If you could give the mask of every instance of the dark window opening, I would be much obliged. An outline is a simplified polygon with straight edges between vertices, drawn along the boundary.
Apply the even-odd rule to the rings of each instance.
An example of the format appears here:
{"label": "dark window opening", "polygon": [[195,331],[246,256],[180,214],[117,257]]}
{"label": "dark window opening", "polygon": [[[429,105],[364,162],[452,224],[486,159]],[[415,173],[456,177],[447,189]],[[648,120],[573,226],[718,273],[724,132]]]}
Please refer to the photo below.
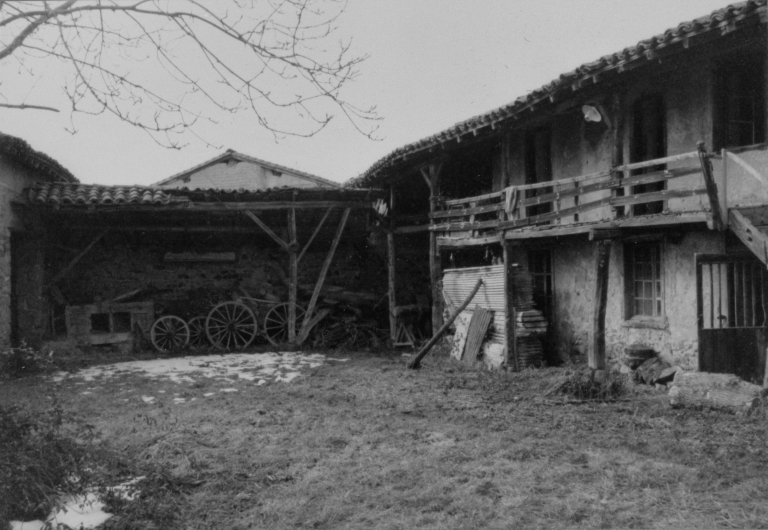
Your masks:
{"label": "dark window opening", "polygon": [[110,333],[110,317],[109,313],[95,313],[90,316],[91,324],[91,333]]}
{"label": "dark window opening", "polygon": [[717,149],[758,144],[766,141],[766,96],[764,59],[750,60],[739,57],[739,61],[720,68],[715,72],[715,100],[714,147]]}
{"label": "dark window opening", "polygon": [[625,247],[625,288],[627,319],[634,317],[664,317],[663,289],[663,272],[662,265],[661,244],[657,242],[649,243],[627,243]]}
{"label": "dark window opening", "polygon": [[533,298],[536,309],[540,310],[551,324],[553,320],[554,286],[553,282],[552,251],[548,250],[531,250],[528,255],[529,269],[533,285]]}
{"label": "dark window opening", "polygon": [[[630,163],[646,161],[666,157],[666,117],[664,101],[660,95],[641,98],[634,104],[632,114],[632,133],[630,145]],[[664,208],[664,201],[656,201],[632,205],[632,215],[645,215],[661,213]],[[665,189],[665,181],[632,186],[632,195],[657,192]],[[665,170],[665,165],[658,165],[633,171],[632,175],[640,175]]]}
{"label": "dark window opening", "polygon": [[[525,184],[531,184],[552,181],[551,149],[551,128],[541,128],[527,132],[525,139]],[[552,208],[551,202],[527,207],[526,212],[527,217],[545,214],[551,212]],[[525,198],[531,198],[553,192],[551,187],[546,187],[526,191]]]}

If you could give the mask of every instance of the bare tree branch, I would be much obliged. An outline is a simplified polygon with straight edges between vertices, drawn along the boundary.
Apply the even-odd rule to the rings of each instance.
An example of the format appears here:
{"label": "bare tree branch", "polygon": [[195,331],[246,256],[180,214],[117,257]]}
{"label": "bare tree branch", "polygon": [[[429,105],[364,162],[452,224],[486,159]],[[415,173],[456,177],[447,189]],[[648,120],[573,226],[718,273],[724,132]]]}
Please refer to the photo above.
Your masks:
{"label": "bare tree branch", "polygon": [[[73,113],[101,114],[106,113],[146,131],[163,146],[179,147],[179,136],[199,124],[199,120],[213,121],[219,113],[249,112],[277,138],[287,135],[312,136],[327,126],[336,115],[342,116],[361,134],[373,138],[378,118],[375,107],[361,107],[346,99],[347,85],[359,75],[359,67],[366,55],[350,55],[350,42],[333,41],[337,20],[346,7],[345,0],[218,0],[212,3],[195,0],[50,0],[46,2],[1,1],[0,6],[0,61],[15,60],[20,66],[18,79],[3,78],[4,94],[11,83],[32,82],[52,61],[64,68],[63,85]],[[0,105],[4,108],[56,110],[54,105],[29,105],[20,100]]]}
{"label": "bare tree branch", "polygon": [[0,103],[0,107],[4,108],[17,109],[23,110],[28,109],[44,110],[56,112],[61,112],[57,109],[52,107],[36,105],[28,104],[8,104]]}

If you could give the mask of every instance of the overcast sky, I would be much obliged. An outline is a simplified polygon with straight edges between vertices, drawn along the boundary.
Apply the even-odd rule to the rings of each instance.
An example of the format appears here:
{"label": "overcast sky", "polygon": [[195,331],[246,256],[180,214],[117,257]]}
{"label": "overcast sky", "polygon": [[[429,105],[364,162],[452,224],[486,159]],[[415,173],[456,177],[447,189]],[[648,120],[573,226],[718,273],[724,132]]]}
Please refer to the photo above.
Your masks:
{"label": "overcast sky", "polygon": [[[455,123],[510,102],[579,65],[628,46],[728,4],[720,0],[351,0],[339,23],[342,34],[352,36],[354,51],[371,56],[361,67],[362,76],[349,87],[346,98],[361,105],[376,105],[380,116],[379,141],[370,141],[340,119],[312,138],[289,138],[276,143],[270,134],[260,130],[248,113],[218,117],[218,124],[203,132],[214,148],[189,135],[189,146],[179,151],[160,147],[145,134],[109,116],[75,116],[76,135],[64,130],[71,125],[69,113],[0,109],[0,131],[26,139],[34,148],[49,154],[74,173],[83,183],[147,185],[219,155],[225,148],[341,182],[359,174],[392,150],[445,129]],[[28,103],[62,91],[53,69],[27,95]],[[0,66],[0,83],[12,85],[16,71]]]}

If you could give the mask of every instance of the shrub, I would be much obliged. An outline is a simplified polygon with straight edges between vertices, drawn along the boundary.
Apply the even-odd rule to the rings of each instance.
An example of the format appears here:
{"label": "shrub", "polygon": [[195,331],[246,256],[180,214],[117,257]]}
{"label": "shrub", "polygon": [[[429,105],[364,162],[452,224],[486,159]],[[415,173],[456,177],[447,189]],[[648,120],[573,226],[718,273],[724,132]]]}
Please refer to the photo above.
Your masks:
{"label": "shrub", "polygon": [[7,348],[0,351],[0,375],[17,378],[22,376],[35,374],[52,370],[53,366],[51,355],[46,355],[39,351],[23,343],[20,346]]}
{"label": "shrub", "polygon": [[587,368],[574,371],[563,378],[546,393],[547,397],[557,394],[562,394],[570,398],[578,400],[598,400],[602,401],[615,399],[624,394],[626,390],[624,378],[619,374],[612,372],[604,372],[604,377],[597,379],[593,371]]}
{"label": "shrub", "polygon": [[72,424],[66,421],[61,407],[56,402],[49,411],[31,413],[16,406],[0,406],[0,458],[0,510],[0,528],[10,520],[17,519],[21,520],[44,519],[51,510],[61,493],[82,494],[89,484],[86,462],[90,461],[89,448],[94,437],[90,427],[81,423]]}

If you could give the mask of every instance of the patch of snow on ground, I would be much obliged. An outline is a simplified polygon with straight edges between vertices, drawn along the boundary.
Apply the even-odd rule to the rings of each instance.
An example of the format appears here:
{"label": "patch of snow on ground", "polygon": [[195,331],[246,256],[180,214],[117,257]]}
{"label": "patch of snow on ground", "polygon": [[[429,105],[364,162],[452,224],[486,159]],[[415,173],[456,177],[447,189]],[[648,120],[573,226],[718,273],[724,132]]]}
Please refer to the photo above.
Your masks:
{"label": "patch of snow on ground", "polygon": [[193,383],[200,377],[230,381],[250,381],[260,385],[267,380],[286,382],[290,381],[296,377],[295,372],[304,367],[316,368],[329,360],[345,362],[349,359],[326,358],[323,354],[307,354],[291,352],[257,354],[237,353],[222,355],[213,355],[125,362],[91,367],[71,374],[64,372],[57,373],[50,379],[54,382],[62,382],[66,380],[77,379],[92,381],[96,378],[106,380],[122,375],[138,375],[155,379],[169,380],[176,383]]}

